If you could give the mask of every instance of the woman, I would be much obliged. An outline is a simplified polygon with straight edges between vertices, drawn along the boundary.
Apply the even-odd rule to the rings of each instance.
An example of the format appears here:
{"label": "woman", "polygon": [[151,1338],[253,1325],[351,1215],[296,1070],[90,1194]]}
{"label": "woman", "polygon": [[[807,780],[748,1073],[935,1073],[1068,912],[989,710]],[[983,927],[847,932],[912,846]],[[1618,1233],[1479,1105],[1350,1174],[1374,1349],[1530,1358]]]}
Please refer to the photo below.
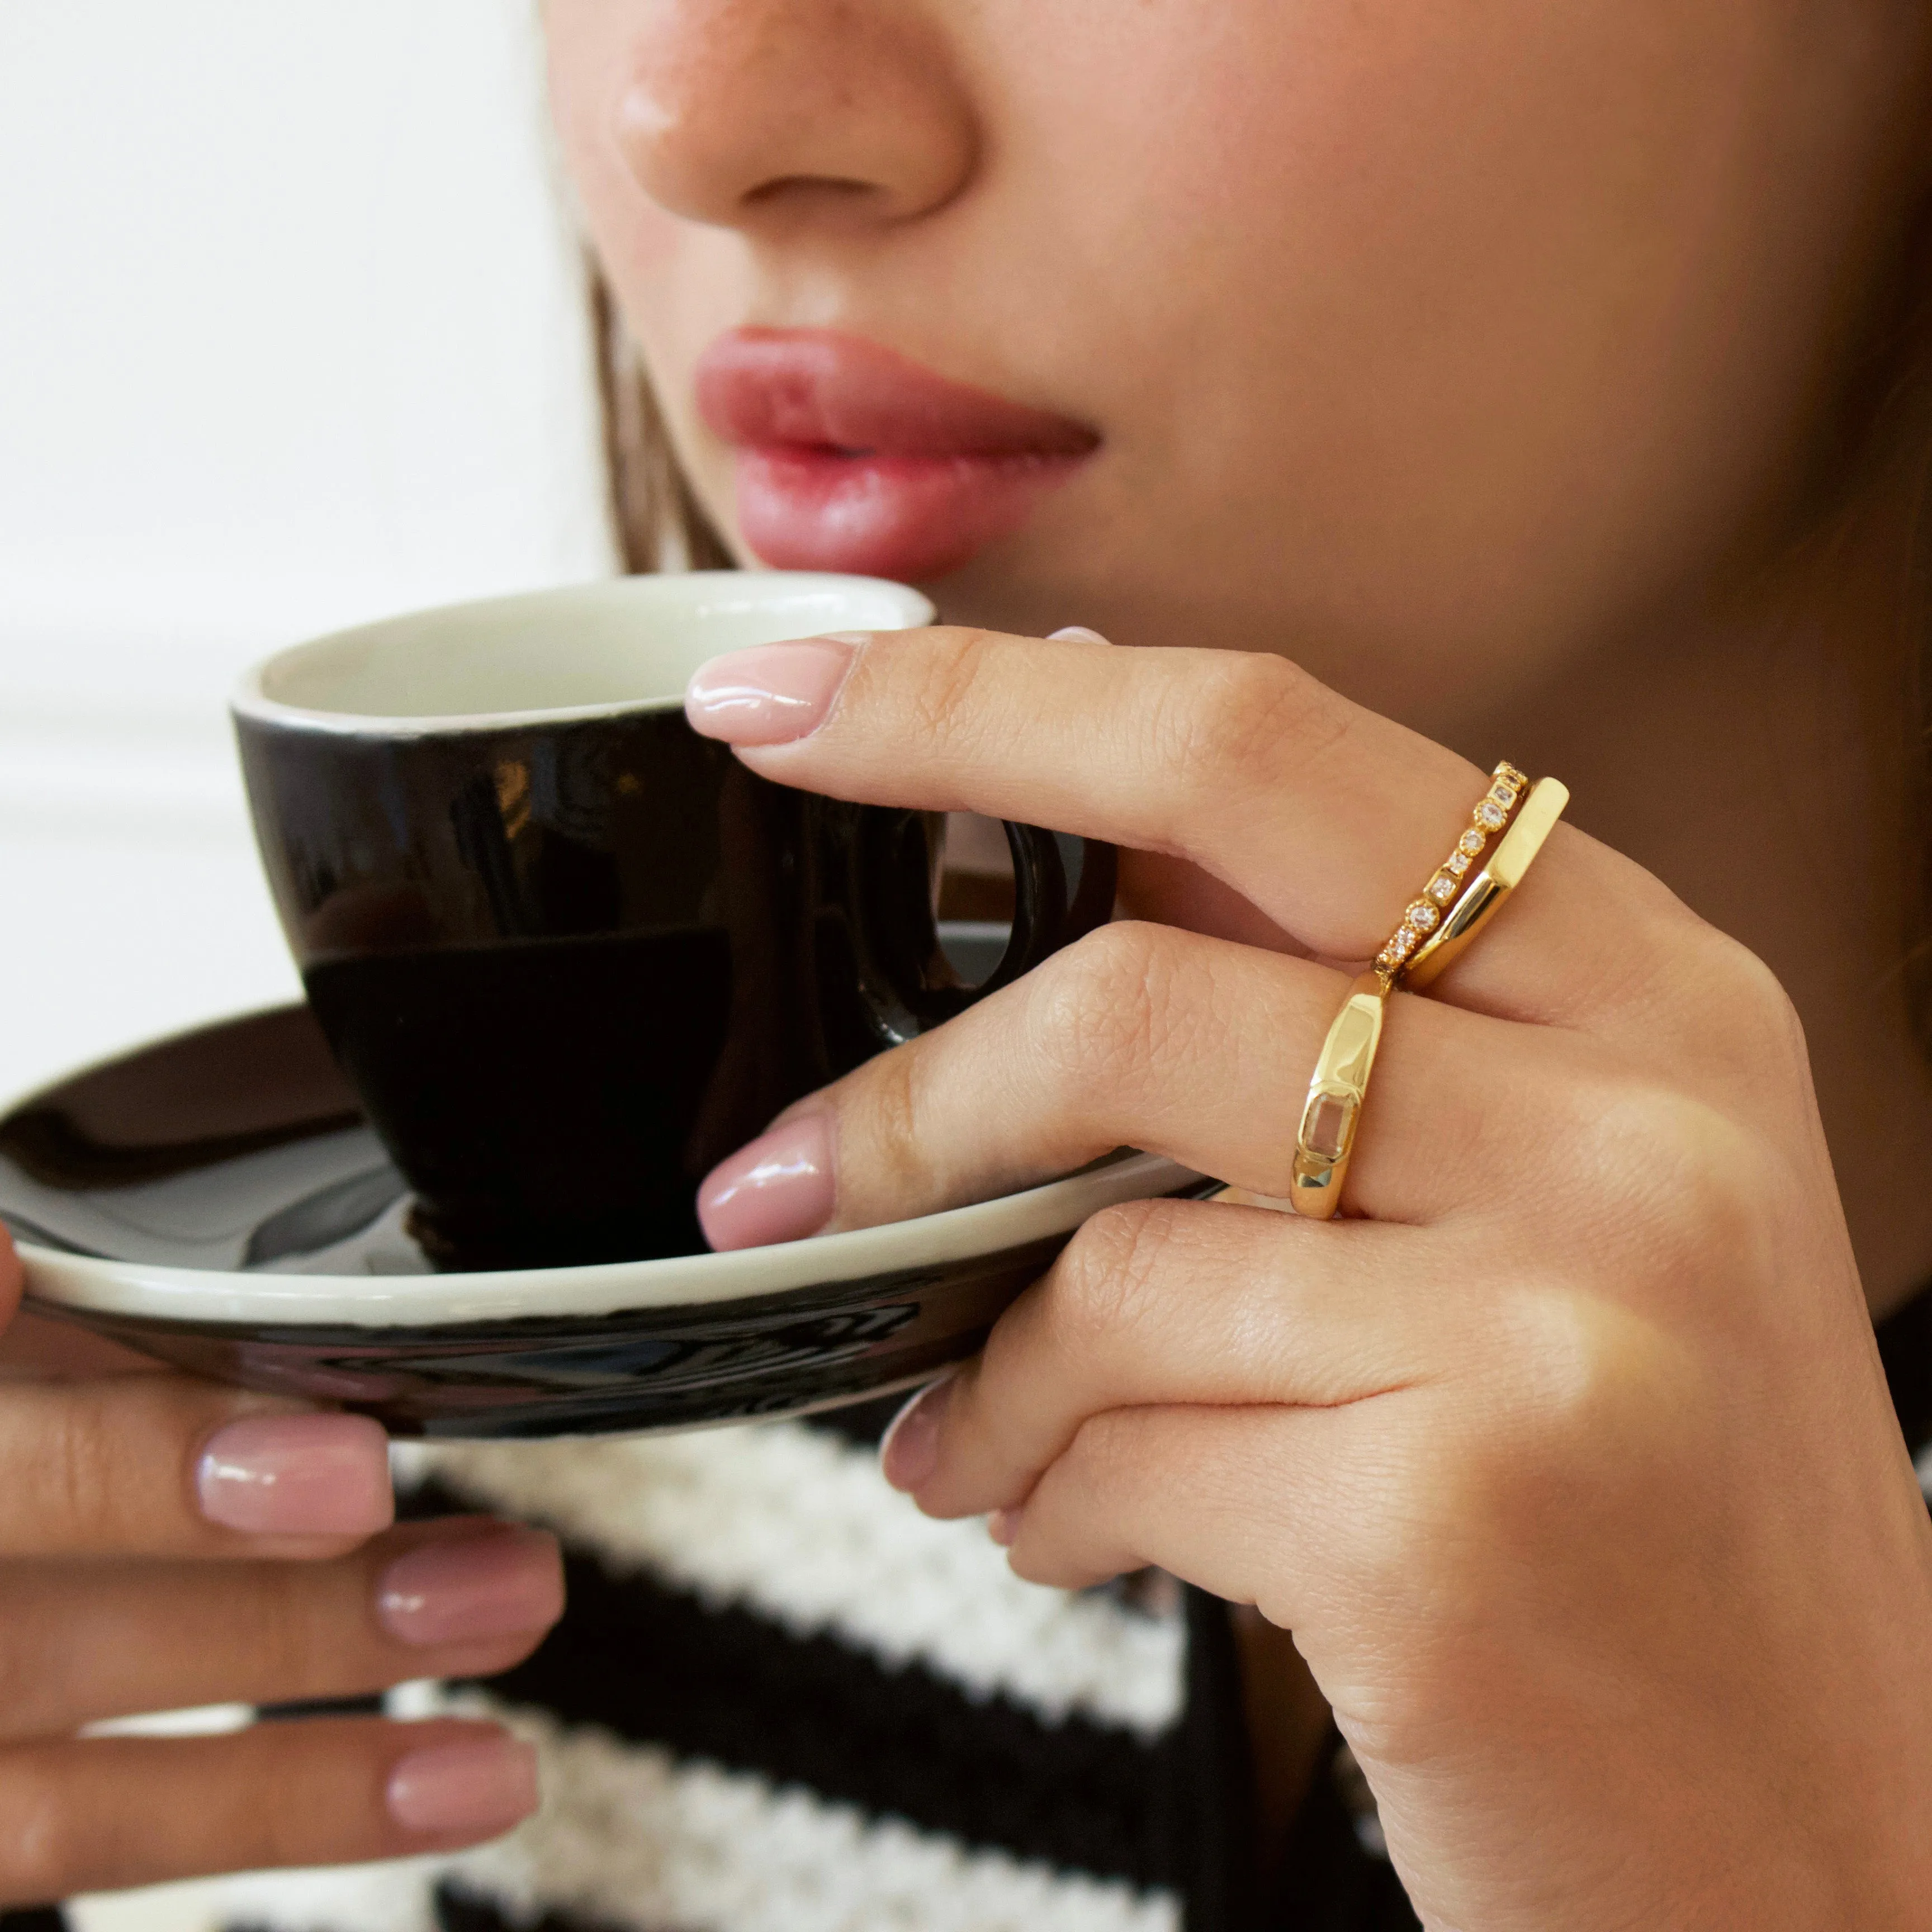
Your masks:
{"label": "woman", "polygon": [[[1349,1747],[1414,1914],[1432,1928],[1920,1925],[1932,1852],[1932,1538],[1869,1318],[1889,1318],[1901,1392],[1924,1391],[1932,1242],[1917,651],[1932,629],[1923,562],[1932,16],[1909,0],[1626,0],[1616,7],[1004,3],[967,10],[858,0],[550,0],[553,93],[572,178],[693,502],[739,557],[928,581],[957,629],[772,646],[700,673],[691,715],[769,776],[853,797],[1034,820],[1121,844],[1124,920],[955,1023],[803,1102],[705,1185],[708,1232],[728,1246],[898,1217],[1027,1183],[1124,1142],[1162,1150],[1263,1197],[1284,1194],[1309,1074],[1349,984],[1455,839],[1498,754],[1567,780],[1578,802],[1518,896],[1429,997],[1394,999],[1340,1224],[1216,1202],[1106,1214],[1005,1318],[982,1360],[912,1406],[886,1444],[885,1474],[938,1518],[985,1514],[1020,1576],[1076,1589],[1152,1566],[1238,1606],[1261,1846],[1196,1818],[1161,1888],[1054,1905],[1235,1923],[1252,1879],[1274,1923],[1371,1923],[1394,1887],[1334,1877],[1318,1690]],[[408,1677],[483,1674],[525,1653],[557,1607],[552,1546],[474,1520],[387,1533],[378,1447],[361,1426],[152,1376],[10,1390],[5,1516],[16,1736],[158,1704],[340,1696]],[[334,1720],[190,1742],[21,1743],[0,1758],[0,1886],[21,1900],[195,1870],[445,1850],[500,1828],[531,1803],[527,1760],[488,1730]],[[1198,1615],[1184,1785],[1210,1780],[1216,1620]],[[440,1479],[514,1506],[518,1480],[485,1458]],[[445,1923],[491,1923],[509,1908],[446,1893]],[[714,1892],[702,1923],[785,1922]]]}

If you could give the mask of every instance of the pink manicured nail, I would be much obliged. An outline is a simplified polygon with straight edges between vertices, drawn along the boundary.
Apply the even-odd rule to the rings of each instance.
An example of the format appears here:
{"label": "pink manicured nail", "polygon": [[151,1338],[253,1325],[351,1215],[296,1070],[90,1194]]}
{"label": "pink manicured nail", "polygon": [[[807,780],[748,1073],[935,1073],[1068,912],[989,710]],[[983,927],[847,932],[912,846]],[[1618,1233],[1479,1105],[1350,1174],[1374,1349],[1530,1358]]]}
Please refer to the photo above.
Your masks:
{"label": "pink manicured nail", "polygon": [[1010,1547],[1016,1539],[1020,1522],[1020,1511],[1012,1508],[1002,1508],[991,1513],[987,1520],[988,1534],[993,1542],[1001,1547]]}
{"label": "pink manicured nail", "polygon": [[864,640],[854,633],[756,646],[723,655],[701,666],[688,682],[686,700],[686,715],[693,728],[705,736],[739,746],[766,746],[793,742],[816,731],[829,715]]}
{"label": "pink manicured nail", "polygon": [[894,1488],[906,1493],[915,1491],[930,1478],[938,1464],[940,1423],[952,1388],[950,1377],[922,1390],[897,1414],[880,1443],[880,1467],[886,1480]]}
{"label": "pink manicured nail", "polygon": [[201,1511],[209,1521],[224,1527],[256,1534],[292,1535],[368,1535],[386,1528],[394,1517],[386,1436],[378,1424],[363,1416],[327,1414],[255,1415],[228,1424],[207,1442],[196,1469],[196,1484]]}
{"label": "pink manicured nail", "polygon": [[1071,626],[1061,628],[1050,634],[1046,641],[1079,641],[1111,646],[1111,641],[1097,632],[1083,626]]}
{"label": "pink manicured nail", "polygon": [[506,1830],[537,1810],[539,1799],[535,1748],[508,1736],[478,1737],[415,1752],[401,1759],[392,1769],[385,1794],[387,1808],[394,1822],[410,1832],[442,1837],[482,1838]]}
{"label": "pink manicured nail", "polygon": [[713,1170],[699,1190],[698,1214],[705,1235],[714,1250],[734,1250],[787,1241],[811,1235],[830,1220],[836,1202],[830,1124],[824,1114],[807,1114],[776,1126]]}
{"label": "pink manicured nail", "polygon": [[377,1618],[390,1634],[408,1643],[427,1646],[486,1639],[544,1629],[557,1620],[564,1606],[560,1557],[554,1537],[522,1527],[492,1526],[476,1534],[422,1545],[388,1565],[378,1581],[376,1601]]}

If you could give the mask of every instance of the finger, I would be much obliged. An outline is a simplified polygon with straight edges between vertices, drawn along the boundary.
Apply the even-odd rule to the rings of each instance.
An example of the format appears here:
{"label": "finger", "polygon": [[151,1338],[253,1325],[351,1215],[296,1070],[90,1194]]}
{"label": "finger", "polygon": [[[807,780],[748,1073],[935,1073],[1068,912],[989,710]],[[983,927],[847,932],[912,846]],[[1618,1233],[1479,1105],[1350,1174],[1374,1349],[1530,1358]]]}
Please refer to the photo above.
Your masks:
{"label": "finger", "polygon": [[934,1516],[968,1516],[1019,1505],[1093,1417],[1114,1409],[1180,1404],[1340,1408],[1437,1379],[1492,1346],[1497,1316],[1484,1295],[1452,1292],[1456,1256],[1440,1234],[1366,1221],[1321,1226],[1292,1216],[1227,1204],[1162,1202],[1128,1203],[1090,1219],[1048,1272],[1000,1317],[980,1358],[930,1390],[897,1420],[883,1448],[886,1477]]}
{"label": "finger", "polygon": [[[713,661],[693,678],[686,706],[697,729],[734,743],[754,770],[784,783],[854,800],[1028,820],[1196,862],[1319,957],[1354,962],[1372,956],[1458,839],[1489,780],[1455,753],[1344,699],[1273,654],[1106,646],[938,628],[760,647]],[[1672,896],[1626,860],[1559,826],[1518,900],[1442,983],[1456,1000],[1518,1017],[1582,1017],[1610,1010],[1622,978],[1617,962],[1690,920]]]}
{"label": "finger", "polygon": [[70,1322],[51,1318],[23,1308],[16,1312],[0,1337],[0,1380],[83,1380],[140,1373],[159,1375],[170,1372],[165,1365]]}
{"label": "finger", "polygon": [[1305,955],[1306,950],[1233,888],[1183,859],[1163,854],[1128,850],[1118,853],[1116,905],[1121,916],[1154,922],[1274,951]]}
{"label": "finger", "polygon": [[140,1374],[79,1384],[12,1382],[0,1390],[0,1556],[315,1556],[335,1554],[386,1527],[394,1518],[386,1436],[379,1425],[363,1417],[316,1411],[175,1375]]}
{"label": "finger", "polygon": [[28,1904],[214,1873],[358,1862],[450,1850],[500,1834],[536,1808],[535,1753],[491,1724],[442,1720],[410,1725],[370,1719],[319,1720],[264,1726],[226,1736],[185,1739],[102,1738],[14,1747],[0,1753],[0,1904]]}
{"label": "finger", "polygon": [[[1154,1151],[1267,1198],[1286,1197],[1310,1076],[1349,983],[1329,968],[1232,944],[1135,922],[1099,931],[944,1026],[877,1058],[788,1111],[767,1133],[722,1165],[700,1188],[699,1213],[714,1247],[738,1247],[899,1220],[1008,1192],[1074,1169],[1123,1144]],[[1522,1163],[1524,1085],[1553,1088],[1573,1105],[1597,1048],[1581,1036],[1522,1028],[1406,996],[1391,1002],[1348,1180],[1351,1208],[1384,1219],[1423,1222],[1486,1198]]]}
{"label": "finger", "polygon": [[0,1737],[64,1736],[100,1719],[216,1703],[272,1704],[362,1696],[415,1678],[492,1676],[525,1657],[562,1612],[564,1589],[557,1543],[548,1533],[476,1517],[406,1526],[344,1558],[320,1564],[66,1562],[0,1565]]}
{"label": "finger", "polygon": [[1111,1411],[1092,1418],[1042,1477],[1024,1506],[1000,1525],[1015,1572],[1028,1580],[1066,1588],[1087,1588],[1140,1568],[1153,1566],[1232,1602],[1255,1604],[1282,1628],[1300,1628],[1329,1552],[1324,1531],[1329,1507],[1327,1449],[1338,1431],[1334,1418],[1321,1411],[1175,1406]]}

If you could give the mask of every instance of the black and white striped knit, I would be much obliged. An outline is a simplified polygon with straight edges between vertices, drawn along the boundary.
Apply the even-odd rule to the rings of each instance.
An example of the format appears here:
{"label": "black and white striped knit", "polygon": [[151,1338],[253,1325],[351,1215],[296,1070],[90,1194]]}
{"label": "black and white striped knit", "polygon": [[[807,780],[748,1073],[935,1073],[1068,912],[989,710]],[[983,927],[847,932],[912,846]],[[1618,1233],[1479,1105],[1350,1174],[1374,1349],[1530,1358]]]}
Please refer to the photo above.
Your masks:
{"label": "black and white striped knit", "polygon": [[[566,1546],[570,1603],[564,1619],[529,1661],[487,1687],[410,1686],[389,1700],[399,1714],[482,1709],[505,1717],[542,1753],[544,1809],[509,1838],[469,1853],[395,1864],[218,1880],[69,1904],[71,1932],[1414,1932],[1416,1923],[1378,1845],[1372,1805],[1342,1752],[1310,1792],[1271,1898],[1252,1895],[1248,1763],[1232,1642],[1222,1606],[1196,1594],[1144,1586],[1073,1594],[1019,1583],[977,1522],[932,1522],[883,1483],[874,1447],[890,1403],[824,1419],[626,1442],[445,1446],[402,1453],[414,1514],[480,1506],[553,1526]],[[1915,1447],[1932,1438],[1932,1298],[1916,1302],[1881,1331],[1895,1398]]]}

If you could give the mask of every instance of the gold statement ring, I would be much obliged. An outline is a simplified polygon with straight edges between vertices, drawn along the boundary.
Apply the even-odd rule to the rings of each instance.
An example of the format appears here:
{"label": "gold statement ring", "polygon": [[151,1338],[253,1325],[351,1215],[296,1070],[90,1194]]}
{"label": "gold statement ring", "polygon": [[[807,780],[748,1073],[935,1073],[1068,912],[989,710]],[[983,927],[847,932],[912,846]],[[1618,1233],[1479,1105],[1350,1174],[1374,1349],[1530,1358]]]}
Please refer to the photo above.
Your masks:
{"label": "gold statement ring", "polygon": [[1288,1200],[1295,1211],[1310,1218],[1328,1220],[1337,1213],[1353,1148],[1355,1132],[1382,1029],[1388,991],[1378,974],[1370,971],[1355,980],[1347,1000],[1329,1030],[1310,1084],[1298,1135]]}
{"label": "gold statement ring", "polygon": [[1390,993],[1400,988],[1419,992],[1432,982],[1468,946],[1522,878],[1567,806],[1569,792],[1559,782],[1548,778],[1533,783],[1512,765],[1499,764],[1455,847],[1415,899],[1367,972],[1358,977],[1328,1034],[1310,1087],[1298,1135],[1288,1202],[1295,1211],[1311,1218],[1328,1219],[1337,1213]]}

